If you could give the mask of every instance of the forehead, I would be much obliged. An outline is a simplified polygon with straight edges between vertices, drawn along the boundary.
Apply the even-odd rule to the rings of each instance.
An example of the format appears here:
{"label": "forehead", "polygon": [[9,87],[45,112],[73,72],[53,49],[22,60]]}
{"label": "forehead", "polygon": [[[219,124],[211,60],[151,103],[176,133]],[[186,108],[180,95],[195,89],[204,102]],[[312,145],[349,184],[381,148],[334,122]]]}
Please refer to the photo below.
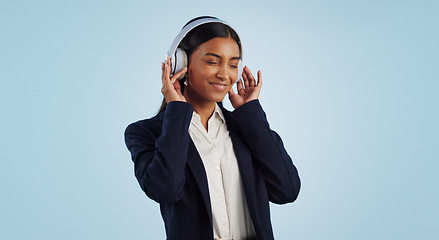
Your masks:
{"label": "forehead", "polygon": [[194,53],[198,55],[203,55],[207,53],[214,53],[223,57],[229,58],[234,57],[239,57],[239,47],[235,40],[229,37],[227,38],[216,37],[200,45],[199,47]]}

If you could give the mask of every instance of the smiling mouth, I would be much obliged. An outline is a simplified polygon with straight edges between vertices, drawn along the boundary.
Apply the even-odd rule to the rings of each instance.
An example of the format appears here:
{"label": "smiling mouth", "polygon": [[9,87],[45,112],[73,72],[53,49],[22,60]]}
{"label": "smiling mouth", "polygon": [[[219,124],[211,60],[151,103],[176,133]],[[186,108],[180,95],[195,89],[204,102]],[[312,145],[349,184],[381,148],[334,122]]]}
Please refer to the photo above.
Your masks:
{"label": "smiling mouth", "polygon": [[228,84],[224,84],[220,83],[210,82],[210,83],[216,90],[220,91],[224,91],[228,86]]}

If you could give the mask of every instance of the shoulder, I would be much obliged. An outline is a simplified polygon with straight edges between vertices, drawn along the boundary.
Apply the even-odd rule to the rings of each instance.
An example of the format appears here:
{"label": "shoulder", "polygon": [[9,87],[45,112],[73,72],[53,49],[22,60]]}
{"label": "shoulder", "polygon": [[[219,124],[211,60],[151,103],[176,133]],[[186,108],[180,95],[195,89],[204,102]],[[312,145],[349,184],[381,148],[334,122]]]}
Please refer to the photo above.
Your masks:
{"label": "shoulder", "polygon": [[192,116],[193,108],[191,104],[184,102],[179,102],[175,101],[167,104],[166,108],[155,116],[151,118],[142,120],[129,124],[125,131],[125,136],[126,142],[131,137],[137,138],[138,137],[145,137],[155,139],[159,136],[164,128],[169,129],[169,127],[174,125],[179,126],[184,124],[178,124],[186,121],[188,125]]}
{"label": "shoulder", "polygon": [[241,121],[241,119],[248,119],[252,114],[260,112],[264,112],[262,108],[258,99],[256,99],[244,104],[236,109],[232,111],[230,111],[221,106],[221,109],[225,118],[227,123]]}
{"label": "shoulder", "polygon": [[151,118],[140,120],[132,123],[127,126],[124,134],[126,139],[132,136],[156,136],[160,135],[162,126],[163,116],[163,112],[162,112]]}
{"label": "shoulder", "polygon": [[262,106],[261,105],[258,99],[256,99],[242,105],[233,111],[233,114],[237,117],[245,117],[249,115],[250,114],[258,112],[263,112]]}

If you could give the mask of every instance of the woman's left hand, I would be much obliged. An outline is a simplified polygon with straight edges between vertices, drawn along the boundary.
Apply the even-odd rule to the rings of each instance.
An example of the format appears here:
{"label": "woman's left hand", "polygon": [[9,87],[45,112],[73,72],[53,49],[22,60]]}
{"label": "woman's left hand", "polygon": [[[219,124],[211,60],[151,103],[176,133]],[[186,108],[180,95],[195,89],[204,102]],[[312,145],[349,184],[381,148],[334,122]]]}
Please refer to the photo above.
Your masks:
{"label": "woman's left hand", "polygon": [[233,107],[236,109],[242,105],[253,100],[258,99],[260,92],[262,84],[261,70],[257,71],[258,79],[257,83],[250,70],[246,65],[243,70],[242,77],[244,81],[244,85],[241,79],[238,79],[237,84],[237,88],[238,92],[237,95],[231,87],[229,94],[229,98]]}

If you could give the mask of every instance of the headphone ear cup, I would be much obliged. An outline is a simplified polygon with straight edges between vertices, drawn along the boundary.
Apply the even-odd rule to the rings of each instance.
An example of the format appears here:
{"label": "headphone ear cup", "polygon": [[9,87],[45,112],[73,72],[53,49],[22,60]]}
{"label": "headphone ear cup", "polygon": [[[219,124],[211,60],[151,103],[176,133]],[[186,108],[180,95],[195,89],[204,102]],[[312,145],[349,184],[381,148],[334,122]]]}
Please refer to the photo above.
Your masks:
{"label": "headphone ear cup", "polygon": [[[188,60],[186,52],[181,48],[177,48],[177,49],[175,52],[174,56],[171,60],[171,65],[172,63],[171,70],[171,75],[173,75],[180,71],[188,65]],[[180,77],[178,78],[181,79],[185,76],[184,75]]]}
{"label": "headphone ear cup", "polygon": [[243,69],[243,63],[242,58],[240,61],[239,59],[238,66],[238,76],[237,81],[242,77]]}

